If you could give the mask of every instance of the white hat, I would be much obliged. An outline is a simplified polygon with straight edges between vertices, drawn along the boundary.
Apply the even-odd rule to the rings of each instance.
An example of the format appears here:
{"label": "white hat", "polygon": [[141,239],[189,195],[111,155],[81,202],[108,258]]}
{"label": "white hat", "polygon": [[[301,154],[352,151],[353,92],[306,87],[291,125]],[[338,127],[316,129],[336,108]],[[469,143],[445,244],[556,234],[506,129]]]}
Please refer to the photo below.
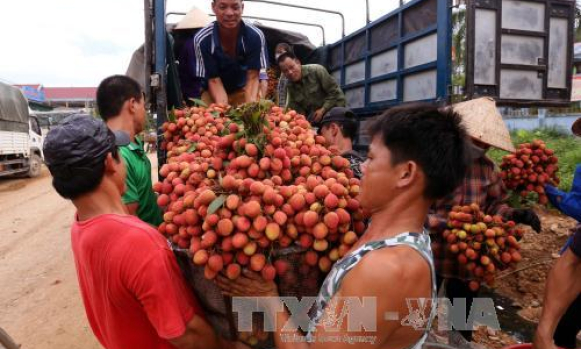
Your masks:
{"label": "white hat", "polygon": [[176,26],[175,29],[179,30],[180,29],[191,29],[202,28],[208,25],[211,21],[210,17],[205,13],[196,7],[193,7]]}
{"label": "white hat", "polygon": [[495,101],[491,98],[481,98],[456,104],[452,108],[461,116],[463,123],[467,130],[468,135],[475,139],[494,147],[511,152],[516,151],[512,143],[509,131],[505,123],[497,109]]}

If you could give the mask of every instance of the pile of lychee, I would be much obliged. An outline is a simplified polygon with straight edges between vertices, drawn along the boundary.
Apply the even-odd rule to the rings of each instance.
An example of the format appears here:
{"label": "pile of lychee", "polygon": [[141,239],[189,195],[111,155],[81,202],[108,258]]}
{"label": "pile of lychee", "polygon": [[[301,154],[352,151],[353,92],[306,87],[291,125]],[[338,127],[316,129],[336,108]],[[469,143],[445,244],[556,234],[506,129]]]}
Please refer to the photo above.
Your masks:
{"label": "pile of lychee", "polygon": [[516,152],[503,157],[501,168],[502,169],[501,176],[505,185],[508,189],[519,193],[523,199],[529,197],[529,194],[534,193],[539,204],[546,205],[548,202],[548,198],[545,193],[544,186],[546,184],[558,185],[560,181],[558,175],[558,159],[553,150],[548,148],[542,140],[534,140],[533,142],[520,144]]}
{"label": "pile of lychee", "polygon": [[497,271],[506,269],[518,263],[522,258],[519,252],[520,247],[518,242],[523,235],[524,231],[516,226],[514,221],[504,221],[501,216],[493,216],[484,214],[476,204],[466,206],[455,206],[449,214],[447,225],[448,229],[443,231],[443,237],[446,242],[446,248],[450,251],[447,255],[454,258],[461,272],[466,274],[470,289],[477,290],[483,282],[493,287]]}
{"label": "pile of lychee", "polygon": [[189,249],[194,265],[203,266],[206,278],[212,279],[221,272],[231,279],[236,279],[244,267],[259,273],[269,281],[286,272],[289,263],[273,259],[273,251],[295,246],[304,251],[302,264],[328,272],[334,262],[346,254],[365,229],[364,214],[357,198],[359,191],[359,180],[353,176],[349,161],[327,148],[324,138],[315,134],[306,118],[293,111],[285,112],[280,108],[262,102],[244,105],[236,110],[214,105],[207,108],[196,107],[173,111],[173,119],[163,125],[164,137],[162,148],[167,151],[167,160],[160,170],[163,181],[154,184],[154,189],[158,194],[158,205],[164,208],[164,220],[158,230],[181,248]]}

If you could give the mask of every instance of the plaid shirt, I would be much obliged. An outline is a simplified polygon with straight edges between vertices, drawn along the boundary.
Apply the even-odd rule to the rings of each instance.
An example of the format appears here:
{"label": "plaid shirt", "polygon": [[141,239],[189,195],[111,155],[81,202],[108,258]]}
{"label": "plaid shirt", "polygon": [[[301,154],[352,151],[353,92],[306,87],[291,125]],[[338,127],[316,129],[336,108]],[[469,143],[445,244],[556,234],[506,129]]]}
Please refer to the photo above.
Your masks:
{"label": "plaid shirt", "polygon": [[436,202],[431,208],[428,217],[428,223],[432,240],[432,246],[437,274],[443,277],[466,279],[465,270],[459,270],[456,256],[449,252],[447,244],[440,233],[446,228],[448,214],[454,205],[468,205],[474,203],[478,204],[481,210],[487,214],[503,216],[507,220],[514,210],[505,203],[508,196],[505,186],[493,161],[486,156],[482,156],[474,161],[468,169],[462,184],[450,195]]}

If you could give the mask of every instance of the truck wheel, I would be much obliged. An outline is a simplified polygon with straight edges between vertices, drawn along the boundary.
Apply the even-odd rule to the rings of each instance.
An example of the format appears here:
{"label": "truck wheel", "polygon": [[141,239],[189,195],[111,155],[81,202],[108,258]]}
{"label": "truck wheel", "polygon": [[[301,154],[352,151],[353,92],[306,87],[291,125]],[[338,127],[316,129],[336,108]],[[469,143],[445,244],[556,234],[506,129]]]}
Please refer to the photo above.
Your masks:
{"label": "truck wheel", "polygon": [[41,172],[42,162],[41,158],[37,155],[36,154],[32,154],[29,161],[29,170],[27,176],[31,178],[33,178],[39,176]]}

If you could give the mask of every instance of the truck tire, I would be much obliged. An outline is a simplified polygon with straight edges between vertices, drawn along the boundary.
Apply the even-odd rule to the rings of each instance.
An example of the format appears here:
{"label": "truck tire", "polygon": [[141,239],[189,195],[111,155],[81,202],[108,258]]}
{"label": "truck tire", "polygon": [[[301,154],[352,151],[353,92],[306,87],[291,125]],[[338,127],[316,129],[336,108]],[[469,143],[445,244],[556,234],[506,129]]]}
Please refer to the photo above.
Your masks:
{"label": "truck tire", "polygon": [[41,158],[37,155],[36,154],[32,154],[29,161],[29,169],[27,175],[28,177],[32,178],[36,177],[40,175],[42,166],[42,162]]}

